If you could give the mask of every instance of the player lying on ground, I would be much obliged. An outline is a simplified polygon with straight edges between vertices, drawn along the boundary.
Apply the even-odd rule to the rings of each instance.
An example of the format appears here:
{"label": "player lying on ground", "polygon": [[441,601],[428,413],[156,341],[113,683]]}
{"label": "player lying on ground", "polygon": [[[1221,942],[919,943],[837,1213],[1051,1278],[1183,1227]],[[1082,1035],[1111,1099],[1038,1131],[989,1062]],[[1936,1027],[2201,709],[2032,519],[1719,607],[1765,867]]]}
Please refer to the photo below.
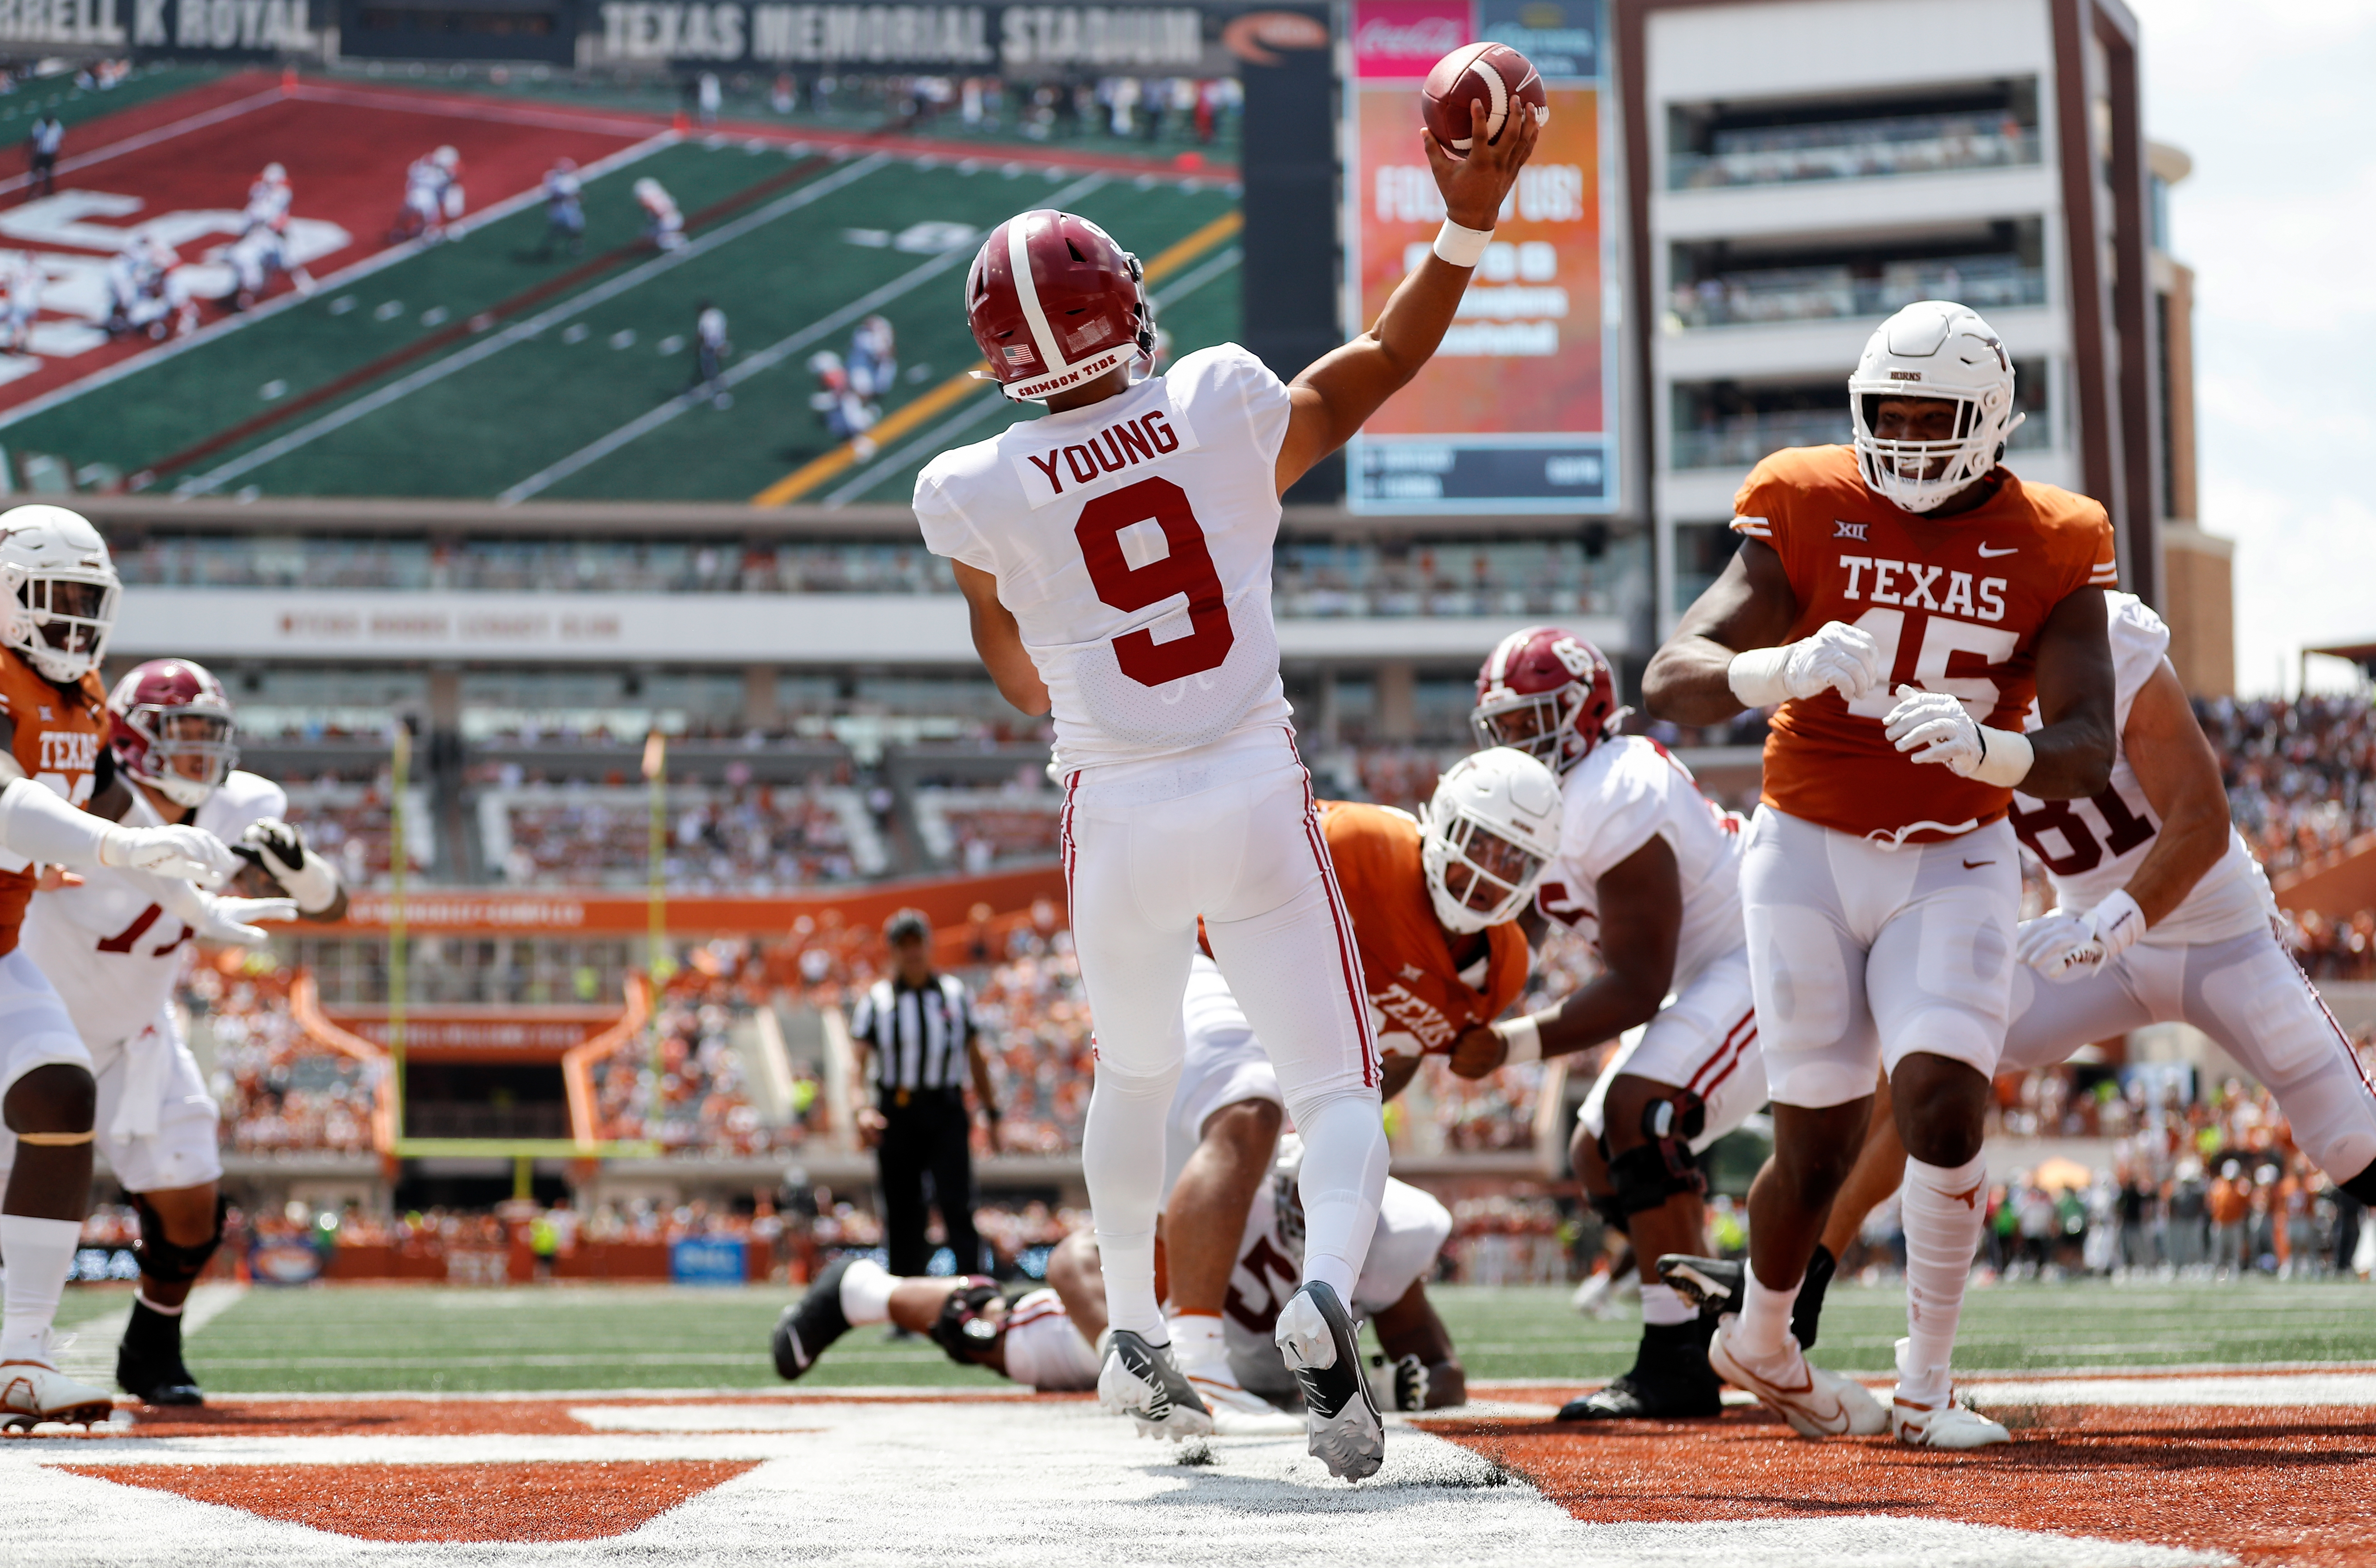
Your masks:
{"label": "player lying on ground", "polygon": [[[1752,1268],[1740,1313],[1713,1336],[1710,1364],[1809,1436],[1890,1428],[1909,1443],[1956,1448],[2007,1440],[2005,1430],[1954,1405],[1949,1367],[1956,1321],[1983,1218],[1981,1130],[2010,1013],[2019,888],[2016,837],[2005,818],[2015,785],[2040,800],[2086,799],[2106,789],[2117,742],[2102,588],[2117,584],[2111,529],[2100,505],[2047,485],[2026,485],[2000,463],[2016,424],[2014,374],[1999,337],[1968,308],[1936,300],[1907,306],[1874,331],[1848,384],[1854,445],[1788,449],[1762,460],[1734,503],[1741,549],[1645,671],[1645,706],[1659,719],[1705,726],[1773,705],[1762,799],[1743,850],[1741,882],[1751,976],[1774,1109],[1776,1158],[1750,1194]],[[1877,1064],[1891,1076],[1895,1119],[1910,1157],[1904,1197],[1910,1333],[1898,1346],[1898,1386],[1886,1412],[1851,1381],[1811,1369],[1788,1331],[1792,1305],[1828,1211],[1865,1138]],[[2022,733],[2034,694],[2044,724]]]}
{"label": "player lying on ground", "polygon": [[1046,209],[1022,214],[993,230],[969,271],[963,297],[977,345],[1010,398],[1046,400],[1050,414],[934,459],[918,479],[914,505],[928,548],[953,559],[978,649],[1004,696],[1027,714],[1051,714],[1065,796],[1062,835],[1080,969],[1099,1030],[1097,1075],[1082,1149],[1114,1332],[1099,1391],[1111,1406],[1178,1436],[1210,1430],[1210,1414],[1172,1361],[1154,1278],[1155,1219],[1164,1195],[1161,1137],[1181,1068],[1178,1021],[1200,916],[1218,961],[1273,1056],[1292,1118],[1304,1139],[1305,1285],[1279,1317],[1279,1346],[1304,1385],[1311,1448],[1335,1475],[1360,1479],[1383,1463],[1383,1426],[1360,1372],[1346,1298],[1360,1276],[1386,1172],[1376,1059],[1355,950],[1293,737],[1268,598],[1281,495],[1415,375],[1439,344],[1538,131],[1522,116],[1517,133],[1455,160],[1429,136],[1423,144],[1450,216],[1436,246],[1399,285],[1371,330],[1302,371],[1290,387],[1233,344],[1186,355],[1165,376],[1148,376],[1157,336],[1139,262],[1087,220]]}
{"label": "player lying on ground", "polygon": [[6,1273],[0,1297],[0,1423],[106,1420],[113,1397],[60,1373],[52,1360],[52,1329],[89,1206],[98,1095],[93,1059],[68,1011],[18,936],[42,865],[147,872],[196,905],[187,882],[227,878],[240,863],[214,835],[189,826],[125,826],[77,808],[90,800],[108,721],[105,693],[96,679],[121,591],[105,543],[86,519],[61,507],[36,505],[0,513],[0,1121],[18,1146],[0,1205],[0,1256]]}
{"label": "player lying on ground", "polygon": [[[1561,770],[1562,820],[1557,852],[1534,897],[1538,914],[1578,932],[1594,947],[1602,973],[1549,1010],[1497,1024],[1486,1068],[1512,1062],[1572,1053],[1624,1036],[1582,1106],[1571,1149],[1572,1163],[1596,1210],[1629,1235],[1637,1258],[1703,1248],[1705,1221],[1698,1154],[1766,1102],[1739,901],[1740,819],[1703,797],[1690,773],[1650,739],[1608,733],[1620,715],[1612,669],[1595,647],[1554,626],[1512,633],[1480,667],[1472,726],[1481,742],[1526,749]],[[1606,1387],[1562,1408],[1562,1420],[1717,1415],[1721,1387],[1705,1357],[1713,1323],[1668,1287],[1645,1277],[1642,1292],[1643,1336],[1634,1367]]]}
{"label": "player lying on ground", "polygon": [[[1042,1392],[1086,1391],[1098,1386],[1107,1320],[1104,1285],[1094,1235],[1076,1232],[1053,1250],[1046,1286],[1011,1298],[988,1277],[899,1277],[862,1257],[835,1262],[779,1321],[772,1344],[777,1370],[789,1380],[803,1375],[832,1343],[849,1329],[885,1322],[930,1336],[959,1364],[983,1366]],[[1427,1193],[1389,1179],[1382,1199],[1377,1229],[1351,1300],[1371,1321],[1386,1359],[1371,1390],[1377,1402],[1405,1411],[1464,1404],[1466,1379],[1447,1331],[1426,1297],[1424,1282],[1451,1228],[1450,1214]],[[1276,1318],[1298,1283],[1303,1228],[1296,1182],[1301,1148],[1290,1135],[1232,1240],[1227,1351],[1232,1382],[1245,1403],[1218,1411],[1218,1431],[1232,1435],[1302,1430],[1301,1420],[1280,1413],[1298,1398],[1298,1384],[1274,1338]]]}
{"label": "player lying on ground", "polygon": [[[207,669],[188,660],[145,662],[126,673],[109,698],[112,741],[101,757],[91,814],[133,827],[192,825],[228,843],[245,862],[233,885],[255,897],[215,897],[184,884],[136,870],[92,870],[77,878],[45,875],[24,926],[24,950],[53,982],[91,1058],[96,1081],[95,1141],[140,1218],[140,1281],[117,1360],[117,1384],[147,1405],[202,1405],[204,1396],[182,1359],[182,1307],[222,1239],[219,1113],[171,1000],[193,942],[260,944],[268,937],[255,921],[339,920],[348,901],[335,872],[287,821],[287,796],[278,784],[235,768],[234,718],[225,691]],[[14,1160],[14,1139],[0,1134],[0,1171]]]}
{"label": "player lying on ground", "polygon": [[[2121,745],[2110,785],[2090,800],[2051,803],[2018,794],[2011,818],[2017,834],[2051,877],[2058,908],[2022,925],[2013,1013],[2001,1068],[2020,1073],[2059,1065],[2084,1045],[2156,1023],[2184,1021],[2203,1030],[2275,1096],[2299,1146],[2348,1194],[2376,1204],[2376,1096],[2349,1042],[2282,943],[2267,879],[2232,823],[2220,769],[2166,652],[2170,634],[2157,615],[2131,595],[2108,595]],[[1869,1211],[1895,1190],[1907,1156],[1893,1126],[1877,1126],[1834,1208],[1825,1234],[1835,1249],[1856,1235]],[[1730,1287],[1728,1266],[1693,1258],[1678,1268],[1715,1281],[1714,1299]]]}

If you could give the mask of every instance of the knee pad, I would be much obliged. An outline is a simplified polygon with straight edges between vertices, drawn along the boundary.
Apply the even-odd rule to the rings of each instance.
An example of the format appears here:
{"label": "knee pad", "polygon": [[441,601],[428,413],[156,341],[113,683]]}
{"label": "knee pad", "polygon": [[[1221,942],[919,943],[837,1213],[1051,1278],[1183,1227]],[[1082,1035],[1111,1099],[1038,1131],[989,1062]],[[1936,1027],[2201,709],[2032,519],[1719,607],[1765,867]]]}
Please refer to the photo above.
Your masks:
{"label": "knee pad", "polygon": [[1627,1217],[1660,1206],[1675,1194],[1705,1195],[1707,1182],[1689,1143],[1705,1128],[1705,1102],[1686,1090],[1651,1101],[1644,1110],[1641,1123],[1645,1143],[1611,1158],[1603,1144],[1618,1209]]}
{"label": "knee pad", "polygon": [[168,1240],[162,1219],[141,1194],[133,1194],[129,1198],[140,1220],[139,1265],[143,1275],[163,1282],[184,1283],[197,1280],[221,1242],[228,1200],[219,1194],[209,1239],[195,1246],[184,1246]]}
{"label": "knee pad", "polygon": [[2372,1162],[2370,1166],[2349,1180],[2338,1183],[2342,1190],[2349,1194],[2364,1205],[2376,1208],[2376,1162]]}
{"label": "knee pad", "polygon": [[1620,1194],[1615,1193],[1601,1194],[1585,1190],[1585,1202],[1605,1225],[1630,1236],[1629,1214],[1622,1207]]}

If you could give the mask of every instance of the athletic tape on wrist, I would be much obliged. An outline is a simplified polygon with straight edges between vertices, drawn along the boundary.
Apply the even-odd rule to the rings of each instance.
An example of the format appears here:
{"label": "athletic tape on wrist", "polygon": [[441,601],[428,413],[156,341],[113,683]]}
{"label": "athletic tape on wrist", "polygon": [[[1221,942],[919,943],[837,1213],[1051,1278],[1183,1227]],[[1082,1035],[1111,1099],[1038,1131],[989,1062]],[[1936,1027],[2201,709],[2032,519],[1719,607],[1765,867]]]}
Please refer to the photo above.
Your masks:
{"label": "athletic tape on wrist", "polygon": [[1754,649],[1736,654],[1728,668],[1728,683],[1736,698],[1750,709],[1776,706],[1787,700],[1789,695],[1782,681],[1792,644],[1781,647]]}
{"label": "athletic tape on wrist", "polygon": [[1432,245],[1434,254],[1448,264],[1471,269],[1477,266],[1492,236],[1493,230],[1474,230],[1460,225],[1446,219],[1442,225]]}
{"label": "athletic tape on wrist", "polygon": [[1969,777],[1990,784],[2012,789],[2022,784],[2034,764],[2034,747],[2026,735],[1982,726],[1978,731],[1983,754]]}
{"label": "athletic tape on wrist", "polygon": [[1493,1026],[1495,1031],[1503,1037],[1506,1046],[1504,1064],[1536,1062],[1541,1059],[1539,1025],[1532,1016],[1522,1016]]}

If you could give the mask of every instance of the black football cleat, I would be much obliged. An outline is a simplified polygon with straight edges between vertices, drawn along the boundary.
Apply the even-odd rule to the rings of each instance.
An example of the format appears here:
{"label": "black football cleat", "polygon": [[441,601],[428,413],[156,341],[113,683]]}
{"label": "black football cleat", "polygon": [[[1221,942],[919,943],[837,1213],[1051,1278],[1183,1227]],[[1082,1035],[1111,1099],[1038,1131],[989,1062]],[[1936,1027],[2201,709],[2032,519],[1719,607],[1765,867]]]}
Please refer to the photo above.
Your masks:
{"label": "black football cleat", "polygon": [[[1698,1307],[1703,1315],[1711,1320],[1727,1313],[1739,1313],[1744,1300],[1745,1263],[1684,1254],[1664,1254],[1656,1263],[1660,1280]],[[1803,1351],[1814,1346],[1827,1288],[1835,1272],[1836,1261],[1828,1249],[1818,1243],[1811,1258],[1792,1309],[1792,1332]]]}
{"label": "black football cleat", "polygon": [[115,1376],[120,1387],[145,1404],[157,1407],[202,1407],[204,1392],[183,1360],[180,1315],[157,1313],[137,1299],[119,1350]]}
{"label": "black football cleat", "polygon": [[1556,1419],[1564,1422],[1622,1420],[1666,1420],[1710,1417],[1721,1414],[1721,1383],[1707,1362],[1706,1348],[1715,1320],[1704,1316],[1681,1324],[1645,1326],[1634,1366],[1600,1390],[1562,1406]]}
{"label": "black football cleat", "polygon": [[1359,1351],[1354,1324],[1330,1285],[1310,1280],[1296,1292],[1281,1313],[1274,1334],[1277,1346],[1305,1400],[1308,1453],[1321,1460],[1333,1477],[1358,1481],[1375,1474],[1384,1462],[1384,1426]]}
{"label": "black football cleat", "polygon": [[774,1365],[784,1380],[797,1380],[812,1368],[824,1350],[851,1328],[839,1300],[840,1285],[851,1260],[844,1257],[827,1267],[814,1282],[799,1303],[783,1309],[771,1338]]}

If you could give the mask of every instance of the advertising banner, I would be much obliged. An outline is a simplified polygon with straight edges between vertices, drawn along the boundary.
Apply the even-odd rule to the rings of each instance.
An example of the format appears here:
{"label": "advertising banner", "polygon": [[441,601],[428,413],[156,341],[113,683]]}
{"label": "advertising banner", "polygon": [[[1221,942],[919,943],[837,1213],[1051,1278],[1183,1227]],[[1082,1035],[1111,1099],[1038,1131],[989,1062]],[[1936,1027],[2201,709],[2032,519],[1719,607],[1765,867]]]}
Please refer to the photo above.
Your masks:
{"label": "advertising banner", "polygon": [[1359,303],[1354,333],[1373,320],[1398,282],[1425,256],[1445,213],[1420,140],[1419,87],[1434,61],[1462,43],[1491,39],[1525,52],[1545,78],[1550,117],[1437,357],[1365,427],[1348,448],[1348,501],[1356,512],[1603,513],[1616,508],[1616,326],[1608,312],[1613,184],[1603,163],[1606,101],[1598,0],[1355,0],[1346,186],[1348,297]]}
{"label": "advertising banner", "polygon": [[683,1238],[670,1244],[671,1281],[677,1285],[741,1286],[747,1282],[745,1243],[737,1238]]}

